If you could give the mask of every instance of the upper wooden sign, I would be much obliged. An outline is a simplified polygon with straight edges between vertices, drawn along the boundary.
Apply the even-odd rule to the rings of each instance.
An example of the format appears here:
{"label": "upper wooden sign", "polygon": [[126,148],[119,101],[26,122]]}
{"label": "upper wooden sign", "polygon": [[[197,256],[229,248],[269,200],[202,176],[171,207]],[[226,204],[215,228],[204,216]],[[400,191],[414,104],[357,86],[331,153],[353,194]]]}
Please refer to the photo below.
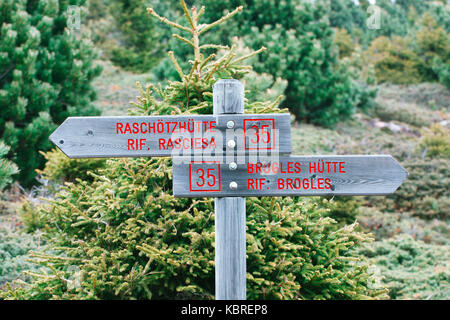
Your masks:
{"label": "upper wooden sign", "polygon": [[128,117],[69,117],[50,135],[50,140],[70,158],[130,157],[149,156],[173,156],[193,154],[213,154],[229,152],[236,154],[245,154],[262,152],[287,154],[291,153],[290,114],[230,114],[223,115],[142,116]]}
{"label": "upper wooden sign", "polygon": [[393,193],[401,184],[407,176],[407,172],[395,159],[388,155],[376,155],[374,156],[283,156],[271,160],[267,157],[266,161],[246,159],[241,165],[234,162],[224,163],[220,160],[196,161],[181,162],[181,158],[173,158],[173,191],[175,197],[219,197],[304,196],[335,195],[384,195]]}

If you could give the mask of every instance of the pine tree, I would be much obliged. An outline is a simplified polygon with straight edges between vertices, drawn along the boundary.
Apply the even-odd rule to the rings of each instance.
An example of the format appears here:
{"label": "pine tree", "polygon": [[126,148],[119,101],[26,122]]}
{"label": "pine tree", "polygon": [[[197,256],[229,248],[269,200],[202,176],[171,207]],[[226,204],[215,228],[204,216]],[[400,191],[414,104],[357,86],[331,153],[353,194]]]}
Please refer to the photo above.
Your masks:
{"label": "pine tree", "polygon": [[[34,280],[29,284],[17,282],[15,288],[1,294],[3,298],[20,299],[154,299],[213,298],[214,286],[214,207],[212,199],[174,198],[172,194],[171,160],[166,158],[108,159],[106,167],[91,173],[93,181],[78,180],[65,188],[48,204],[40,207],[39,214],[52,250],[48,253],[33,253],[38,263],[49,268],[47,273],[27,272]],[[351,254],[359,245],[370,240],[368,235],[355,231],[356,224],[339,227],[328,215],[334,204],[320,199],[273,198],[247,198],[247,286],[249,299],[355,299],[381,297],[384,291],[369,289],[370,276],[367,262]],[[263,48],[243,56],[235,56],[236,47],[226,50],[223,46],[200,42],[202,35],[221,22],[228,22],[241,8],[235,10],[216,23],[200,24],[199,19],[206,10],[187,9],[185,2],[181,0],[187,23],[183,24],[165,19],[152,9],[148,11],[155,17],[179,31],[175,37],[193,50],[194,59],[190,61],[191,69],[183,70],[172,52],[168,52],[181,81],[172,81],[164,88],[151,84],[144,88],[138,83],[141,95],[134,104],[136,108],[133,114],[147,115],[212,114],[212,86],[218,79],[231,78],[241,79],[251,69],[242,62],[263,51]],[[252,113],[283,112],[276,107],[281,98],[272,101],[245,103],[246,111]],[[81,286],[69,286],[67,279],[75,279],[75,269]],[[224,55],[219,53],[205,54],[205,49],[221,49]]]}
{"label": "pine tree", "polygon": [[[441,27],[430,13],[425,13],[421,20],[420,27],[416,34],[416,50],[423,62],[420,69],[422,77],[425,81],[440,81],[441,70],[449,69],[450,61],[450,39],[449,35],[442,26]],[[440,66],[440,68],[436,69],[436,65]]]}
{"label": "pine tree", "polygon": [[147,13],[144,1],[140,0],[119,0],[112,3],[110,9],[119,30],[120,30],[119,45],[112,49],[110,61],[126,70],[138,73],[148,72],[157,64],[162,56],[163,48],[160,35],[154,26],[154,22]]}
{"label": "pine tree", "polygon": [[356,46],[353,40],[346,30],[347,29],[337,29],[336,32],[334,41],[337,45],[339,49],[339,56],[341,59],[347,57],[351,57],[356,48]]}
{"label": "pine tree", "polygon": [[357,5],[354,1],[342,0],[334,0],[330,2],[330,25],[334,27],[347,30],[348,33],[356,37],[357,36],[355,31],[364,30],[366,29],[365,25],[367,17],[367,12],[363,9],[362,5]]}
{"label": "pine tree", "polygon": [[[96,94],[90,84],[92,80],[101,70],[93,65],[95,55],[90,42],[78,38],[66,28],[69,1],[47,0],[32,1],[28,0],[2,0],[0,5],[0,135],[11,148],[11,157],[20,168],[19,181],[27,186],[34,182],[35,170],[44,164],[44,157],[37,152],[41,150],[48,150],[51,146],[48,136],[66,117],[76,115],[99,115],[91,103]],[[69,2],[73,5],[82,5],[84,0]]]}
{"label": "pine tree", "polygon": [[281,1],[272,0],[254,1],[235,0],[230,3],[210,0],[203,0],[199,2],[212,9],[205,13],[205,18],[208,23],[215,20],[232,5],[241,5],[247,9],[232,22],[217,29],[215,33],[206,36],[207,41],[231,44],[231,36],[238,35],[242,37],[246,45],[255,50],[264,45],[269,49],[263,54],[259,56],[259,61],[254,66],[255,71],[259,73],[264,72],[271,74],[275,80],[279,77],[288,81],[283,106],[289,108],[299,121],[305,121],[324,126],[332,126],[341,120],[349,118],[361,102],[360,96],[364,90],[353,81],[347,68],[338,61],[337,49],[334,43],[334,31],[329,22],[330,2],[326,0],[311,2],[297,0]]}

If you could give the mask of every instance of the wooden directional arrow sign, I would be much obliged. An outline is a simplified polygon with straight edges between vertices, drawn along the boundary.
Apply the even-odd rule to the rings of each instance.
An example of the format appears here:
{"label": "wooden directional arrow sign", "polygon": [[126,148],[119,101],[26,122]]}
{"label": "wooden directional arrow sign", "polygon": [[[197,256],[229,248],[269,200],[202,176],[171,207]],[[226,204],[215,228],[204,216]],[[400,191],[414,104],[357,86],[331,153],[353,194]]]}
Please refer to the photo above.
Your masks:
{"label": "wooden directional arrow sign", "polygon": [[242,164],[230,163],[220,163],[220,161],[193,161],[178,163],[181,159],[174,159],[173,168],[173,191],[175,197],[230,197],[293,196],[346,195],[384,195],[393,193],[401,184],[407,176],[407,172],[395,159],[388,155],[377,155],[373,156],[280,156],[279,159],[266,161],[246,161]]}
{"label": "wooden directional arrow sign", "polygon": [[235,140],[235,145],[228,146],[235,153],[252,153],[264,150],[268,152],[287,154],[291,153],[290,134],[290,114],[230,114],[223,115],[144,116],[134,117],[70,117],[50,136],[50,140],[70,158],[125,157],[154,156],[171,156],[191,154],[214,154],[226,151],[227,143],[231,140]]}

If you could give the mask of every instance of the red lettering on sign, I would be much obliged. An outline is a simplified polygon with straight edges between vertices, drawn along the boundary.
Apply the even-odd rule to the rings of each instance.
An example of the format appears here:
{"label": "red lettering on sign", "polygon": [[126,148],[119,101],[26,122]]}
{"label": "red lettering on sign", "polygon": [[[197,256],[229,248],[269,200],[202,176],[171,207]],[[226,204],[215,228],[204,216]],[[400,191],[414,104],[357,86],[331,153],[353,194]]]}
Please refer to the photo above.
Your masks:
{"label": "red lettering on sign", "polygon": [[193,119],[189,119],[189,121],[165,121],[162,119],[158,119],[157,121],[149,122],[140,122],[122,123],[120,122],[116,123],[116,134],[156,134],[154,133],[163,134],[169,134],[187,132],[192,133],[196,132],[201,133],[202,131],[207,132],[216,132],[216,121],[194,121]]}
{"label": "red lettering on sign", "polygon": [[215,136],[210,139],[206,138],[179,138],[175,140],[170,139],[159,138],[159,149],[162,150],[181,149],[190,150],[194,149],[196,150],[213,149],[217,148],[215,140]]}
{"label": "red lettering on sign", "polygon": [[146,139],[128,139],[127,143],[128,149],[129,150],[142,150],[146,143]]}
{"label": "red lettering on sign", "polygon": [[128,150],[135,150],[134,147],[134,139],[128,139]]}
{"label": "red lettering on sign", "polygon": [[123,124],[121,123],[116,123],[116,134],[119,134],[119,130],[123,135]]}
{"label": "red lettering on sign", "polygon": [[133,123],[132,126],[133,130],[132,131],[133,134],[135,134],[139,133],[139,124],[137,123]]}
{"label": "red lettering on sign", "polygon": [[304,179],[298,178],[293,179],[289,178],[279,178],[277,182],[279,190],[301,190],[299,189],[308,190],[331,190],[331,179],[327,178],[317,178],[319,179],[307,178]]}
{"label": "red lettering on sign", "polygon": [[130,133],[130,134],[132,133],[131,128],[129,123],[126,123],[124,133],[127,134],[125,133]]}
{"label": "red lettering on sign", "polygon": [[140,124],[140,131],[142,134],[146,134],[147,133],[147,129],[144,129],[144,125],[145,126],[148,124],[144,122]]}
{"label": "red lettering on sign", "polygon": [[273,162],[265,164],[258,162],[255,164],[251,163],[247,163],[247,173],[250,174],[297,174],[301,173],[301,164],[298,162],[293,162],[283,163]]}
{"label": "red lettering on sign", "polygon": [[248,179],[248,190],[262,190],[265,184],[266,180],[265,178],[261,178],[259,179]]}
{"label": "red lettering on sign", "polygon": [[326,173],[346,173],[344,165],[345,165],[345,162],[331,161],[325,161],[320,159],[316,162],[310,162],[309,165],[309,173],[317,173],[321,174]]}

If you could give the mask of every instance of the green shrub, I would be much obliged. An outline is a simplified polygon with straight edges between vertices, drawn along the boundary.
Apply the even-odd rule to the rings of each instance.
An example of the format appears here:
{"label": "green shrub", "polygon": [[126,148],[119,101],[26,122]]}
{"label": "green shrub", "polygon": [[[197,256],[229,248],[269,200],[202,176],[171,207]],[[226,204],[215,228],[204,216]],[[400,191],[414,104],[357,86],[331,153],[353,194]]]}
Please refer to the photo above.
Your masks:
{"label": "green shrub", "polygon": [[383,275],[382,281],[382,285],[386,285],[389,289],[389,296],[393,299],[417,299],[448,300],[450,297],[450,247],[433,245],[418,241],[407,235],[403,235],[394,238],[373,243],[367,248],[358,252],[369,257],[376,265],[379,274]]}
{"label": "green shrub", "polygon": [[385,82],[397,84],[409,84],[438,81],[444,85],[448,86],[448,71],[450,63],[450,41],[449,35],[443,26],[438,23],[432,13],[426,11],[420,19],[420,22],[409,28],[408,37],[406,33],[402,36],[393,35],[384,35],[373,40],[370,45],[369,49],[365,52],[365,59],[375,65],[375,70],[377,79],[380,83]]}
{"label": "green shrub", "polygon": [[[100,73],[100,69],[93,65],[95,56],[91,43],[85,39],[77,39],[76,35],[66,27],[69,2],[61,0],[41,0],[37,1],[25,0],[5,0],[0,2],[0,110],[0,136],[11,148],[11,159],[20,167],[19,181],[28,186],[34,182],[35,169],[44,165],[44,158],[37,151],[48,150],[51,146],[48,136],[66,117],[76,115],[98,115],[99,111],[90,103],[96,95],[89,82]],[[69,1],[71,5],[82,5],[84,0]]]}
{"label": "green shrub", "polygon": [[18,169],[16,165],[10,161],[4,158],[7,154],[8,153],[10,148],[7,146],[1,141],[0,142],[0,191],[2,191],[6,186],[12,182],[12,176],[18,173]]}
{"label": "green shrub", "polygon": [[[382,101],[391,102],[390,107],[394,109],[399,104],[411,104],[417,106],[411,108],[413,113],[423,112],[423,117],[427,118],[428,125],[431,125],[431,122],[438,122],[446,120],[444,113],[439,112],[439,111],[448,109],[448,102],[450,98],[450,92],[440,85],[432,83],[422,83],[417,85],[403,86],[398,85],[384,84],[380,86],[380,90],[377,98]],[[431,113],[433,117],[429,117]],[[422,110],[417,110],[418,107]],[[436,111],[433,113],[429,111]]]}
{"label": "green shrub", "polygon": [[420,148],[428,157],[435,158],[439,158],[450,159],[450,129],[439,124],[435,124],[429,129],[427,128],[422,131],[425,131],[420,144]]}
{"label": "green shrub", "polygon": [[420,128],[424,126],[430,126],[434,121],[439,120],[435,115],[429,112],[422,107],[415,104],[396,101],[388,101],[378,100],[375,106],[372,110],[374,116],[385,122],[397,121]]}
{"label": "green shrub", "polygon": [[394,194],[382,198],[376,197],[370,197],[368,201],[381,210],[390,212],[393,211],[408,211],[419,217],[426,219],[438,218],[447,221],[450,217],[450,198],[448,192],[450,189],[450,180],[449,171],[450,163],[448,159],[415,159],[403,162],[402,164],[409,174],[408,177]]}
{"label": "green shrub", "polygon": [[340,58],[351,57],[351,56],[355,50],[356,46],[353,39],[352,38],[348,33],[346,29],[341,29],[337,28],[335,34],[334,43],[338,46],[339,50],[339,54]]}
{"label": "green shrub", "polygon": [[347,197],[339,196],[337,197],[333,197],[331,201],[331,205],[329,207],[329,211],[327,215],[336,221],[341,225],[349,225],[353,223],[357,220],[357,216],[359,213],[359,209],[362,203],[361,199],[354,197]]}
{"label": "green shrub", "polygon": [[405,160],[417,155],[417,144],[418,140],[416,136],[410,134],[394,133],[390,130],[385,128],[383,129],[374,128],[360,120],[355,120],[351,122],[342,123],[339,127],[339,131],[341,138],[339,142],[334,147],[334,153],[339,155],[352,154],[369,154],[373,155],[380,154],[389,154],[399,161]]}
{"label": "green shrub", "polygon": [[376,241],[381,241],[385,239],[391,238],[397,235],[407,234],[417,240],[440,245],[450,245],[450,226],[447,221],[438,219],[426,220],[416,216],[409,212],[383,212],[375,207],[371,207],[361,206],[358,211],[358,221],[361,227],[371,231],[375,236]]}
{"label": "green shrub", "polygon": [[[40,213],[45,225],[46,235],[58,255],[36,254],[41,265],[51,266],[52,272],[35,276],[31,285],[2,293],[3,298],[28,299],[74,298],[85,299],[141,299],[214,297],[214,207],[212,199],[173,198],[172,193],[171,160],[166,158],[139,158],[108,160],[106,166],[91,174],[94,181],[78,181],[61,190],[49,207],[42,207]],[[353,250],[371,239],[369,235],[355,231],[356,224],[336,228],[336,222],[324,214],[329,208],[327,203],[316,199],[282,198],[247,198],[247,286],[249,299],[352,299],[384,297],[384,290],[367,288],[371,280],[366,262],[353,255]],[[179,70],[182,81],[171,82],[164,90],[151,84],[142,90],[136,106],[136,114],[212,113],[212,86],[220,77],[243,76],[248,69],[240,64],[242,59],[233,56],[233,49],[220,58],[202,56],[202,51],[194,44],[195,60],[191,74],[184,74],[173,56],[172,60]],[[253,113],[280,112],[275,103],[267,102],[246,103],[246,110]],[[77,265],[82,275],[80,288],[69,288],[66,280],[71,274],[68,266]],[[182,1],[185,12],[192,29],[197,26],[196,11],[189,12]],[[154,11],[149,12],[161,19]]]}
{"label": "green shrub", "polygon": [[440,83],[448,89],[450,89],[450,62],[444,63],[438,58],[433,59],[433,67],[432,65],[433,70],[437,75]]}
{"label": "green shrub", "polygon": [[17,210],[17,214],[20,218],[20,219],[24,226],[24,228],[27,233],[31,233],[37,230],[41,229],[45,227],[45,225],[41,218],[39,211],[40,209],[38,204],[33,203],[33,201],[26,199],[21,202]]}
{"label": "green shrub", "polygon": [[434,68],[437,63],[442,66],[444,70],[449,68],[450,60],[450,34],[447,33],[443,27],[439,25],[430,13],[425,13],[422,18],[420,23],[421,27],[417,32],[415,36],[416,40],[416,50],[422,60],[420,67],[421,76],[424,81],[439,81],[443,74],[440,72],[436,73]]}
{"label": "green shrub", "polygon": [[39,266],[27,260],[30,258],[29,250],[37,250],[45,245],[45,241],[36,234],[27,234],[17,226],[20,222],[11,215],[7,216],[1,215],[0,218],[0,288],[4,287],[5,283],[17,279],[25,280],[30,278],[22,273],[25,271],[36,271]]}
{"label": "green shrub", "polygon": [[73,182],[77,178],[84,180],[92,180],[92,176],[89,175],[89,171],[95,172],[97,169],[104,166],[106,161],[105,159],[71,159],[66,156],[58,149],[54,149],[50,151],[42,154],[47,161],[43,170],[36,170],[42,177],[44,179],[51,182],[56,182],[61,184],[64,182]]}
{"label": "green shrub", "polygon": [[111,55],[111,61],[125,70],[140,73],[146,72],[156,65],[161,58],[164,46],[153,21],[146,11],[147,4],[141,0],[119,0],[113,2],[110,7],[110,11],[120,31],[119,44],[112,48]]}
{"label": "green shrub", "polygon": [[419,57],[410,47],[410,40],[395,36],[391,39],[383,36],[374,40],[368,49],[365,53],[365,58],[367,61],[375,66],[375,74],[378,82],[380,83],[387,82],[397,84],[413,84],[421,82],[422,79],[420,69],[421,61]]}

